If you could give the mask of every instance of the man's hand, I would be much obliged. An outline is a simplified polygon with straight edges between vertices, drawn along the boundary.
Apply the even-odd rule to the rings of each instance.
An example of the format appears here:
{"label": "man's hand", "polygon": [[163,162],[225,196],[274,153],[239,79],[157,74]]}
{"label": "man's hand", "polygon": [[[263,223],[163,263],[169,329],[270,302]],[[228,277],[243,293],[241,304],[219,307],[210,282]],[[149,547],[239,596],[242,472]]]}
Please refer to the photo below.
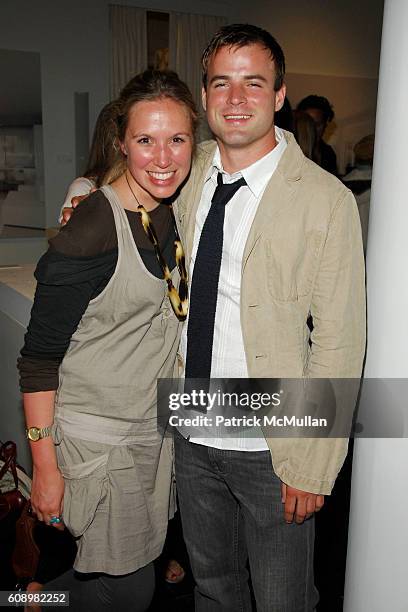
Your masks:
{"label": "man's hand", "polygon": [[284,505],[284,518],[287,523],[292,523],[294,519],[296,523],[300,524],[313,515],[313,513],[318,511],[323,507],[324,501],[324,496],[300,490],[283,483],[281,484],[282,502]]}
{"label": "man's hand", "polygon": [[64,207],[62,212],[62,216],[61,225],[63,226],[67,224],[73,214],[75,209],[82,200],[86,199],[89,195],[98,189],[94,188],[87,194],[73,197],[71,200],[72,207]]}
{"label": "man's hand", "polygon": [[74,211],[74,207],[64,207],[62,211],[61,226],[63,226],[67,224],[71,217]]}

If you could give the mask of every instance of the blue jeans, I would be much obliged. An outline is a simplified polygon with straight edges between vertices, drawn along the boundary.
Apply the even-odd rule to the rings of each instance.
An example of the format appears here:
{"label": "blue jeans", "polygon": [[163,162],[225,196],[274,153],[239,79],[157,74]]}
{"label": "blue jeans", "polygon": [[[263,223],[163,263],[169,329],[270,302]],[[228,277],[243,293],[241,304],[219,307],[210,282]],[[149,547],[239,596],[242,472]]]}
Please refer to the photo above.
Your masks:
{"label": "blue jeans", "polygon": [[248,560],[256,603],[257,612],[311,612],[316,607],[318,596],[313,577],[314,518],[310,519],[301,525],[284,523],[280,481],[273,470],[269,451],[250,452],[240,451],[226,451],[191,443],[175,432],[176,477],[183,531],[196,584],[195,600],[197,612],[250,612],[252,608],[248,579]]}
{"label": "blue jeans", "polygon": [[[155,576],[153,562],[129,574],[116,576],[100,573],[79,573],[71,569],[57,578],[45,584],[44,589],[48,591],[69,591],[70,602],[69,609],[75,612],[107,612],[117,610],[130,610],[134,612],[147,612],[153,596],[155,585]],[[61,609],[56,607],[48,607],[47,610],[53,611]]]}

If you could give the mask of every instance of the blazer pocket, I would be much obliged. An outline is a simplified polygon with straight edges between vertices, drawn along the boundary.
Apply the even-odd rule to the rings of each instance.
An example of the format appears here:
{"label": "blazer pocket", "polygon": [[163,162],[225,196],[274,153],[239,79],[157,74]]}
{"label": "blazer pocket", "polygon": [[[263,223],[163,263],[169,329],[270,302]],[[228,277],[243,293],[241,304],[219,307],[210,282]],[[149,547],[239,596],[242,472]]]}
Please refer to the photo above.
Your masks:
{"label": "blazer pocket", "polygon": [[323,232],[316,230],[311,230],[299,240],[294,238],[284,241],[280,239],[266,239],[267,268],[267,283],[269,292],[276,300],[284,302],[292,302],[309,294],[312,288],[317,269],[320,254],[323,243]]}

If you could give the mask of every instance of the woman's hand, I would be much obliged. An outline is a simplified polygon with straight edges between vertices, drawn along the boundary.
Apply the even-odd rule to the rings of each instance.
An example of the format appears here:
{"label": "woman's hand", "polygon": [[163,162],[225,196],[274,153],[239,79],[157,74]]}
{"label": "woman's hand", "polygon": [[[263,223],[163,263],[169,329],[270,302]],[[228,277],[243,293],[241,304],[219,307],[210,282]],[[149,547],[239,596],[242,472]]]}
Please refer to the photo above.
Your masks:
{"label": "woman's hand", "polygon": [[[61,473],[58,468],[43,467],[39,468],[34,466],[31,496],[31,504],[34,512],[39,520],[44,522],[50,524],[51,517],[60,517],[62,514],[64,490],[64,481]],[[63,523],[52,523],[57,529],[64,529]]]}
{"label": "woman's hand", "polygon": [[[49,435],[35,441],[30,440],[30,446],[33,462],[33,478],[31,496],[31,505],[39,520],[57,527],[59,530],[64,528],[62,523],[51,522],[52,517],[60,517],[62,513],[64,490],[64,481],[57,464],[57,459],[53,437]],[[27,428],[34,427],[42,428],[51,426],[54,420],[55,390],[28,393],[23,393],[24,408]]]}

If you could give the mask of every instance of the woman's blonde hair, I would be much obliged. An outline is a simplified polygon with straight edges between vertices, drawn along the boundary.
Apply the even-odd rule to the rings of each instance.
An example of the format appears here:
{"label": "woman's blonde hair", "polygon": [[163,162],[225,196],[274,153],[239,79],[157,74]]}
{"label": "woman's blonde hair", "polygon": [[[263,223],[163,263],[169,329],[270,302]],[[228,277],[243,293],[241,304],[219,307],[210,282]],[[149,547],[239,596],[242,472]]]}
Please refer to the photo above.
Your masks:
{"label": "woman's blonde hair", "polygon": [[119,148],[118,135],[117,119],[119,107],[116,100],[105,105],[99,114],[96,122],[90,151],[84,176],[94,181],[98,188],[102,185],[113,181],[118,176],[111,177],[117,173],[116,169],[119,161],[118,148]]}
{"label": "woman's blonde hair", "polygon": [[294,135],[304,155],[313,161],[319,164],[321,160],[318,145],[318,138],[315,121],[306,112],[297,110],[293,114],[293,121]]}

